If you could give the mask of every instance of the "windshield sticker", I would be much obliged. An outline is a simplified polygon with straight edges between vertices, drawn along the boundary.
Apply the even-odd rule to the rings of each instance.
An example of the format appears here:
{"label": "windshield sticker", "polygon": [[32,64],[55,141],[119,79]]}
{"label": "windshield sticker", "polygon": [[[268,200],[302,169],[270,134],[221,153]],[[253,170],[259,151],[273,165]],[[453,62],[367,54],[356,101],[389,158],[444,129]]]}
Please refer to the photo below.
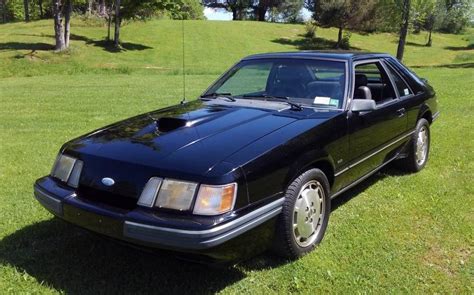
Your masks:
{"label": "windshield sticker", "polygon": [[333,106],[336,106],[336,108],[339,104],[339,100],[337,99],[330,99],[330,100],[329,104]]}
{"label": "windshield sticker", "polygon": [[404,91],[404,95],[409,95],[409,90],[405,88]]}
{"label": "windshield sticker", "polygon": [[314,99],[313,104],[318,104],[329,105],[330,103],[331,98],[330,97],[316,96]]}

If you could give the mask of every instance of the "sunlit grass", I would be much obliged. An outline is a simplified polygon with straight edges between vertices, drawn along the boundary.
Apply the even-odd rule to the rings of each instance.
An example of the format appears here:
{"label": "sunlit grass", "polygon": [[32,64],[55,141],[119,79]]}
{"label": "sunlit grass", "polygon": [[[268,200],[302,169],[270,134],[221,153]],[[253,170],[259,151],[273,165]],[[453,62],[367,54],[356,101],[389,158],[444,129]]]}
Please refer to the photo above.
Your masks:
{"label": "sunlit grass", "polygon": [[[474,188],[472,183],[474,167],[474,133],[473,129],[474,95],[472,68],[425,67],[425,65],[450,65],[462,54],[472,54],[468,50],[447,48],[468,46],[462,36],[435,34],[432,48],[408,45],[406,55],[406,63],[423,67],[414,69],[435,87],[439,98],[441,116],[433,126],[431,157],[426,169],[415,175],[400,175],[389,168],[371,178],[345,197],[332,215],[326,237],[316,251],[298,261],[274,265],[272,256],[259,256],[234,268],[218,270],[151,255],[120,246],[54,220],[32,197],[32,184],[36,178],[48,173],[59,148],[67,140],[91,130],[130,116],[176,103],[182,98],[180,38],[176,38],[181,24],[169,21],[130,24],[124,28],[123,41],[149,46],[153,49],[112,53],[76,39],[70,54],[59,55],[39,49],[31,58],[17,56],[31,53],[30,49],[5,49],[5,43],[53,42],[49,36],[52,27],[48,20],[29,24],[0,25],[0,84],[0,293],[209,293],[213,292],[262,294],[296,292],[311,293],[472,293],[474,270],[473,260]],[[290,42],[273,42],[281,38],[298,41],[304,26],[279,24],[187,22],[187,56],[189,69],[187,97],[195,97],[227,67],[249,53],[298,49]],[[393,53],[396,47],[394,35],[364,35],[353,34],[352,45],[363,49]],[[73,33],[98,40],[105,34],[105,28],[74,27]],[[319,37],[335,39],[337,31],[322,29],[317,32]],[[411,42],[424,44],[423,34],[409,37]],[[472,57],[458,62],[472,63]]]}

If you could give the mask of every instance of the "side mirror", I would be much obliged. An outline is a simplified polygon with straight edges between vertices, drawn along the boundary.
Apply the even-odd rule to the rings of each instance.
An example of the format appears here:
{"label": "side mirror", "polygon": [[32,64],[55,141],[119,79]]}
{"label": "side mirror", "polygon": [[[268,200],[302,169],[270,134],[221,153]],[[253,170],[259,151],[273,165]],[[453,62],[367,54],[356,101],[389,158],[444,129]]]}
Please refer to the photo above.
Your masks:
{"label": "side mirror", "polygon": [[374,100],[370,99],[353,99],[351,105],[351,111],[354,112],[362,112],[371,111],[376,109],[376,104]]}

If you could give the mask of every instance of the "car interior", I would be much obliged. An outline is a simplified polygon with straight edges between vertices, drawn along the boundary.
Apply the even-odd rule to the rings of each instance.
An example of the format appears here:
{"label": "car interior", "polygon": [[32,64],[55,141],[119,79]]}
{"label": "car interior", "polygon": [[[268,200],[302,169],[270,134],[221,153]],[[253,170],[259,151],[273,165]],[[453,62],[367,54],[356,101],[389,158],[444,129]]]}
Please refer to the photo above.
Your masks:
{"label": "car interior", "polygon": [[370,91],[370,97],[378,104],[382,104],[391,100],[396,99],[396,95],[393,87],[388,75],[387,74],[380,63],[376,62],[371,63],[356,65],[355,70],[355,84],[354,99],[367,99],[367,95],[365,93],[364,87],[367,87]]}
{"label": "car interior", "polygon": [[341,71],[328,69],[324,70],[320,69],[312,69],[309,65],[301,63],[302,64],[281,64],[274,66],[269,75],[266,88],[266,94],[273,96],[279,96],[290,97],[298,99],[305,99],[307,104],[310,99],[310,103],[314,101],[315,97],[327,97],[338,101],[338,108],[342,102],[345,85],[345,74]]}

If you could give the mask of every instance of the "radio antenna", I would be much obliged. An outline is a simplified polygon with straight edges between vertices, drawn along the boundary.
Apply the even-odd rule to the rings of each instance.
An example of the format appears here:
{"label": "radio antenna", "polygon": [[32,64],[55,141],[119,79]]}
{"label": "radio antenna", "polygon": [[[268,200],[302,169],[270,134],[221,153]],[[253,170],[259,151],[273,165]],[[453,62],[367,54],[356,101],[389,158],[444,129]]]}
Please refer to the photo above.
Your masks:
{"label": "radio antenna", "polygon": [[184,16],[182,19],[182,69],[183,97],[181,104],[187,103],[186,102],[186,73],[185,54],[185,35]]}

